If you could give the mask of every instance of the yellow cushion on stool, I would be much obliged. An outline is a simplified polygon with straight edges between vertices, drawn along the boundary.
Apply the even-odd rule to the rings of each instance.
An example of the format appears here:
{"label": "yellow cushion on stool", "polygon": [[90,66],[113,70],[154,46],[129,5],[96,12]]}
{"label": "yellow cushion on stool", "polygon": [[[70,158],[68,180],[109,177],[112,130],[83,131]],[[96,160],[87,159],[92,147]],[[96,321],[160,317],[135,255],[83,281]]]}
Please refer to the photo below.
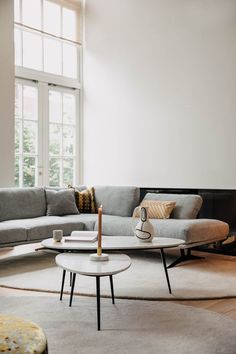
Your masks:
{"label": "yellow cushion on stool", "polygon": [[0,353],[23,354],[47,354],[47,340],[45,335],[42,329],[38,325],[34,323],[14,316],[8,315],[0,314]]}

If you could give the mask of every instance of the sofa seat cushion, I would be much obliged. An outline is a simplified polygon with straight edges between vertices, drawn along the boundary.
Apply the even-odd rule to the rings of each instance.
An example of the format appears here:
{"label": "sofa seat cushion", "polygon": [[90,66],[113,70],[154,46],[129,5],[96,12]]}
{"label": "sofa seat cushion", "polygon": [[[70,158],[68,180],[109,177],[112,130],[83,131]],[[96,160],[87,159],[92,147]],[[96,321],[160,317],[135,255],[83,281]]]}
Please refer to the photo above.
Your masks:
{"label": "sofa seat cushion", "polygon": [[[102,234],[107,236],[111,235],[112,236],[132,236],[134,235],[133,226],[132,228],[133,222],[133,218],[131,217],[123,217],[111,215],[103,215],[102,218]],[[95,228],[95,230],[98,230],[98,221],[96,221]]]}
{"label": "sofa seat cushion", "polygon": [[211,241],[221,240],[227,237],[229,231],[229,227],[227,223],[218,220],[210,219],[191,219],[193,220],[185,219],[178,220],[172,219],[161,220],[153,219],[152,218],[152,222],[156,231],[158,237],[162,237],[177,238],[185,240],[186,244],[198,243],[202,243],[213,240]]}
{"label": "sofa seat cushion", "polygon": [[80,222],[84,224],[84,230],[89,231],[93,231],[95,227],[95,225],[98,219],[98,214],[90,214],[86,213],[84,214],[82,213],[78,215],[67,215],[62,218],[66,220],[70,220],[73,222]]}
{"label": "sofa seat cushion", "polygon": [[59,229],[63,230],[63,235],[70,235],[73,230],[83,230],[84,224],[77,220],[66,220],[62,217],[52,216],[43,216],[43,217],[21,220],[14,220],[11,222],[21,228],[25,228],[27,237],[27,242],[32,241],[45,239],[52,236],[52,231],[55,229]]}
{"label": "sofa seat cushion", "polygon": [[[25,228],[24,227],[23,223],[20,225],[13,220],[8,220],[10,221],[6,221],[0,222],[0,246],[4,245],[9,245],[12,243],[19,243],[27,241],[27,233]],[[21,222],[24,220],[20,220]]]}
{"label": "sofa seat cushion", "polygon": [[103,213],[109,215],[128,217],[127,216],[131,217],[136,206],[138,206],[140,197],[140,189],[136,187],[128,186],[94,186],[95,193],[96,209],[101,205],[103,206]]}
{"label": "sofa seat cushion", "polygon": [[[212,241],[221,240],[227,237],[229,231],[229,227],[227,223],[218,220],[208,219],[195,219],[191,220],[187,219],[176,220],[172,219],[150,219],[154,227],[156,237],[162,237],[183,239],[188,245],[193,243],[203,243],[208,241]],[[118,236],[134,236],[133,225],[133,219],[129,217],[122,217],[106,215],[103,215],[102,232],[105,235]],[[95,227],[96,231],[98,227],[97,221]]]}

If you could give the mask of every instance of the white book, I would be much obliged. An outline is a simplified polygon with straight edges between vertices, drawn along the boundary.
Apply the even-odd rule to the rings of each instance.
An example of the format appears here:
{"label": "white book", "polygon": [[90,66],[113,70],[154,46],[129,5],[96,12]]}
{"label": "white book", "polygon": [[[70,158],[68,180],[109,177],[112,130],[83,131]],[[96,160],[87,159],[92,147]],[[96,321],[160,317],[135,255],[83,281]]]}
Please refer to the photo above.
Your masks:
{"label": "white book", "polygon": [[98,232],[96,231],[72,231],[71,236],[65,237],[64,236],[64,241],[69,242],[94,242],[96,241],[98,236]]}

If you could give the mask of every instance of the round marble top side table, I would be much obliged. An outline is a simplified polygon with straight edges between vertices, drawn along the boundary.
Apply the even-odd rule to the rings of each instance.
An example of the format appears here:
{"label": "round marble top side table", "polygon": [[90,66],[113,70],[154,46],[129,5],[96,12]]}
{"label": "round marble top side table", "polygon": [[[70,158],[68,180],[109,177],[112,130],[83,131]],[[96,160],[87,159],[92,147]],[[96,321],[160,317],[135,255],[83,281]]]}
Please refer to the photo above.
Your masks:
{"label": "round marble top side table", "polygon": [[101,327],[100,324],[101,323],[100,316],[100,278],[106,276],[110,276],[112,299],[114,304],[114,296],[113,283],[112,276],[126,270],[130,267],[131,263],[130,257],[124,254],[109,254],[109,260],[99,262],[90,260],[89,254],[78,254],[64,253],[56,256],[56,264],[63,269],[62,281],[61,290],[61,298],[63,292],[65,276],[66,270],[73,274],[71,288],[70,306],[73,295],[76,276],[76,274],[80,274],[80,275],[96,277],[96,287],[97,309],[97,328],[99,331]]}

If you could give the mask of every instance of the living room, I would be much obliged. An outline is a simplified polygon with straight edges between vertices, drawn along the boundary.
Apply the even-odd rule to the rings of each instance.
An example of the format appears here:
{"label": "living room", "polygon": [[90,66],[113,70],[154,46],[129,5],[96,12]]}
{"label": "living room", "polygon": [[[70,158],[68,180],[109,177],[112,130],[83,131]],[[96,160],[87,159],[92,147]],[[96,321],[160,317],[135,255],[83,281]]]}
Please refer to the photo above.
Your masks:
{"label": "living room", "polygon": [[[236,312],[235,263],[236,197],[235,138],[235,25],[236,3],[231,0],[201,1],[149,0],[145,2],[138,0],[0,0],[1,81],[0,130],[0,226],[8,229],[1,231],[0,256],[1,268],[0,293],[2,314],[15,315],[23,319],[37,323],[44,331],[49,353],[143,353],[236,353],[235,326]],[[103,205],[102,225],[104,238],[101,242],[106,248],[106,236],[118,241],[118,236],[135,239],[132,218],[133,211],[143,199],[155,200],[162,194],[164,199],[185,207],[186,201],[195,209],[194,215],[178,217],[174,210],[168,220],[151,220],[157,237],[140,250],[110,244],[105,253],[115,250],[130,257],[132,266],[114,277],[115,306],[111,301],[110,287],[106,276],[101,281],[101,331],[96,330],[96,289],[93,277],[77,276],[72,306],[68,306],[73,280],[66,276],[65,293],[59,302],[62,269],[55,264],[56,247],[40,250],[45,239],[52,238],[54,229],[63,229],[64,236],[69,236],[72,230],[99,230],[99,206]],[[78,188],[77,193],[94,188],[96,202],[94,215],[65,215],[71,226],[51,223],[35,228],[30,219],[53,217],[55,222],[62,216],[46,216],[40,211],[48,207],[50,194],[63,192],[68,185]],[[32,196],[20,194],[7,195],[12,188],[18,194],[25,189],[41,188],[41,204]],[[180,238],[184,244],[170,250],[166,249],[168,243],[154,244],[163,238],[173,239],[172,247]],[[168,266],[180,256],[186,259],[200,257],[167,269],[163,260],[163,250]],[[9,222],[21,225],[21,234],[17,231],[12,242],[9,238]],[[77,258],[89,254],[79,252]]]}

